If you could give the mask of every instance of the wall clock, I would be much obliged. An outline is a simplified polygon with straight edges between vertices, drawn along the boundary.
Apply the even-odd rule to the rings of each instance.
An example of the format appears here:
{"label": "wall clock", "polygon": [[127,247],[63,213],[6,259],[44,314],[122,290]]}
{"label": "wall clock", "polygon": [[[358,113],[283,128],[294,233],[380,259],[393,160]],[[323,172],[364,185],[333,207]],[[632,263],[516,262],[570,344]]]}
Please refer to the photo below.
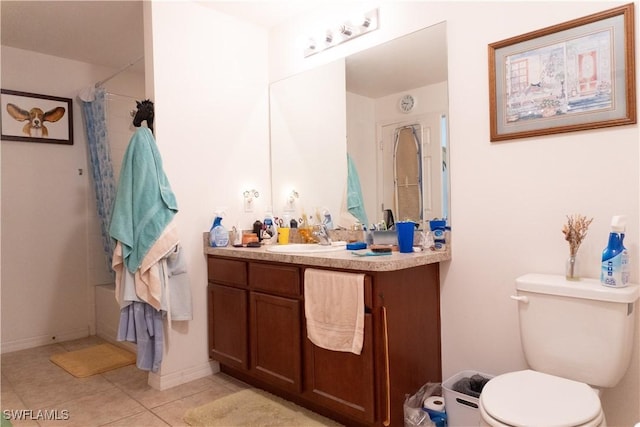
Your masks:
{"label": "wall clock", "polygon": [[407,95],[402,96],[399,103],[399,107],[402,112],[407,113],[411,111],[412,111],[415,106],[416,102],[414,97],[410,94],[405,94]]}

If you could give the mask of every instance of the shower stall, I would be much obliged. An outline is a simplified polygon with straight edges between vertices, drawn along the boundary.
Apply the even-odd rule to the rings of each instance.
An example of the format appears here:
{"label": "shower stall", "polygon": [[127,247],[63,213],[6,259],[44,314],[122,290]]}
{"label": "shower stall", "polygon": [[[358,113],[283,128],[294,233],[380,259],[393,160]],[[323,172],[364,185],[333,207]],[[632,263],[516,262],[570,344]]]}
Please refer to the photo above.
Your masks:
{"label": "shower stall", "polygon": [[[89,128],[94,126],[103,127],[104,131],[98,131],[106,138],[103,142],[103,152],[97,155],[99,159],[92,159],[92,175],[94,184],[89,203],[90,232],[89,239],[91,249],[89,257],[89,278],[94,287],[94,301],[95,307],[96,335],[115,343],[120,317],[120,308],[115,298],[114,274],[111,268],[110,245],[106,225],[101,224],[101,216],[109,217],[110,213],[110,206],[106,206],[115,196],[115,192],[124,154],[135,129],[132,124],[132,113],[136,108],[136,97],[103,91],[103,108],[92,118],[85,117],[85,121],[92,120],[102,123],[84,123]],[[97,192],[113,192],[113,194],[96,196]],[[130,343],[118,343],[127,347],[136,346]],[[110,179],[114,180],[111,184],[107,183]],[[99,86],[98,91],[103,90]]]}

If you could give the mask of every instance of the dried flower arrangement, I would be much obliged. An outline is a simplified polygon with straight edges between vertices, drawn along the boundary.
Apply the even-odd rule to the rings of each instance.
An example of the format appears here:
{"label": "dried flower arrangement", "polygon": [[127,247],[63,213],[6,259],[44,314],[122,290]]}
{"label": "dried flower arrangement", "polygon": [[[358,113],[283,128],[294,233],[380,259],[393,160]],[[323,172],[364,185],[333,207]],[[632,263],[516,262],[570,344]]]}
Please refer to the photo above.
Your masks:
{"label": "dried flower arrangement", "polygon": [[565,236],[565,240],[569,241],[570,251],[570,256],[575,258],[580,245],[587,234],[588,228],[594,218],[588,219],[580,214],[574,214],[572,215],[567,215],[567,223],[563,226],[562,231]]}

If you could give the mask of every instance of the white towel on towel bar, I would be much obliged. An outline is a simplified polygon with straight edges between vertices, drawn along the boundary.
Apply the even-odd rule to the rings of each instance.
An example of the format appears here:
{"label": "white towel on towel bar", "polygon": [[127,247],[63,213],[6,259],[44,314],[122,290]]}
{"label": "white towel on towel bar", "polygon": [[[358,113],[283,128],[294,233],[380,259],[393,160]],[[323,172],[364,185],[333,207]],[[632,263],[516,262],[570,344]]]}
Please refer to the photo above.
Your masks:
{"label": "white towel on towel bar", "polygon": [[307,329],[307,335],[311,342],[320,347],[331,350],[349,352],[359,355],[362,350],[364,335],[364,274],[347,273],[316,269],[305,269],[304,281],[305,312]]}

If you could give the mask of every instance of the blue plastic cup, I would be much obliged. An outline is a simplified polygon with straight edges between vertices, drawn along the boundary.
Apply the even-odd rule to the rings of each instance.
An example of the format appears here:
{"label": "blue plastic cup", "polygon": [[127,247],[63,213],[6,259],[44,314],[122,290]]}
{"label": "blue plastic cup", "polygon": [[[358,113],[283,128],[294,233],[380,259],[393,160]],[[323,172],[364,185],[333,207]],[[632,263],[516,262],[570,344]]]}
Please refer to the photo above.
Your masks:
{"label": "blue plastic cup", "polygon": [[399,250],[400,253],[413,253],[413,243],[415,227],[415,223],[411,221],[404,221],[402,222],[396,222],[395,224],[397,231],[397,235]]}

